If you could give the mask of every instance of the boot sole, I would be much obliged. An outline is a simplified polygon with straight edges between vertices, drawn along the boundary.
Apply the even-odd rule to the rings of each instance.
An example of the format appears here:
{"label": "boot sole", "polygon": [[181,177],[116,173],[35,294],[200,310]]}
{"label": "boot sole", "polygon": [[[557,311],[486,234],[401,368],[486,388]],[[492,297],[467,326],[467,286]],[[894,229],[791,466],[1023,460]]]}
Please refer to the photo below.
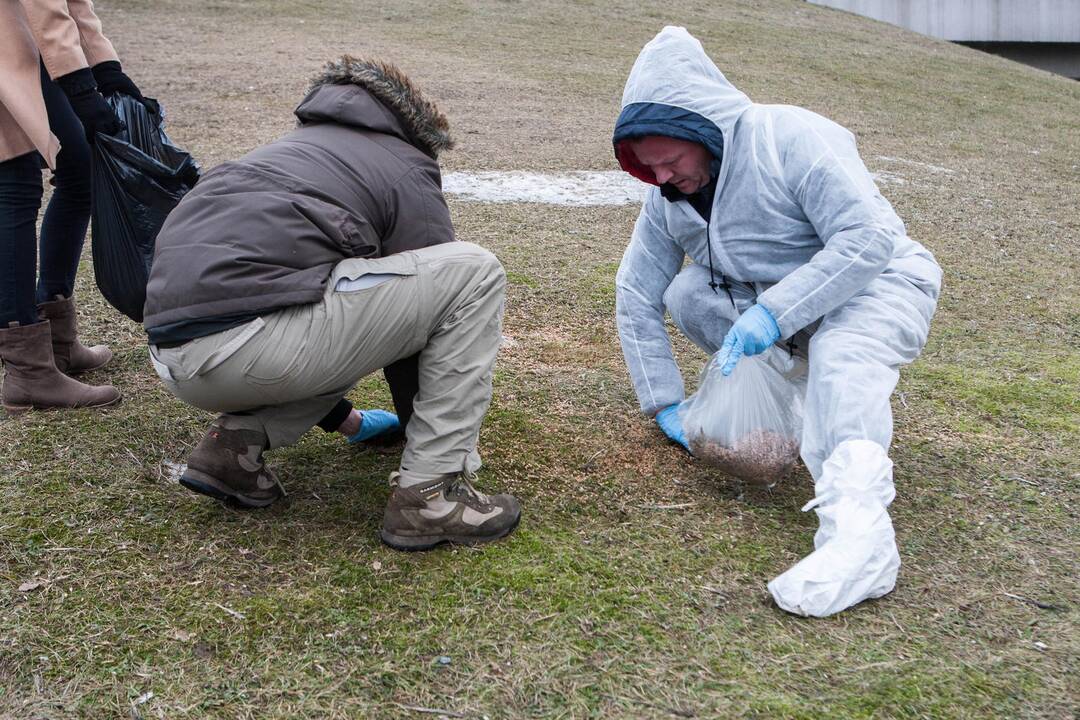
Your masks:
{"label": "boot sole", "polygon": [[243,508],[260,508],[268,506],[281,498],[280,489],[274,497],[264,498],[258,498],[237,492],[217,479],[203,472],[188,468],[180,478],[179,483],[190,490],[222,501],[233,506]]}
{"label": "boot sole", "polygon": [[432,536],[406,536],[390,533],[384,529],[380,531],[380,537],[383,543],[393,549],[408,552],[413,552],[433,549],[443,544],[452,544],[470,546],[485,544],[505,538],[515,530],[520,522],[520,513],[513,524],[497,535],[481,536],[438,535]]}
{"label": "boot sole", "polygon": [[122,400],[122,396],[119,396],[110,401],[93,405],[67,406],[43,406],[39,407],[31,404],[27,406],[3,404],[3,409],[10,415],[15,416],[24,414],[33,410],[44,411],[55,411],[85,409],[97,409],[111,406],[117,404]]}

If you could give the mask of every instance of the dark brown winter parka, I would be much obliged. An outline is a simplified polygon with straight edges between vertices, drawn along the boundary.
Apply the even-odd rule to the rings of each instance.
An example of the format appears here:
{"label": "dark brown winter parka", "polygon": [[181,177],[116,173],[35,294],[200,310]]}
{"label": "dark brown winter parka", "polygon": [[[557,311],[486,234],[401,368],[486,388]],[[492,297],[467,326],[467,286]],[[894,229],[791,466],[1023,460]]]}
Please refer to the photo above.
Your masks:
{"label": "dark brown winter parka", "polygon": [[441,186],[437,154],[451,145],[446,119],[394,66],[347,57],[329,64],[295,112],[300,126],[284,137],[210,171],[170,214],[158,237],[147,292],[144,324],[153,339],[155,328],[176,328],[207,320],[257,316],[283,307],[320,301],[333,266],[347,258],[384,256],[453,240],[453,230]]}

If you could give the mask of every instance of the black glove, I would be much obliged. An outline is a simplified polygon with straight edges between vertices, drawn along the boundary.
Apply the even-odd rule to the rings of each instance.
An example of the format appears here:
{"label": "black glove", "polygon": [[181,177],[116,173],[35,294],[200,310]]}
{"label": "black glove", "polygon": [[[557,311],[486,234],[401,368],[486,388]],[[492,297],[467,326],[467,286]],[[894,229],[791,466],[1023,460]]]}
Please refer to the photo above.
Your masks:
{"label": "black glove", "polygon": [[143,95],[131,79],[123,72],[119,61],[106,61],[93,66],[92,70],[99,92],[104,96],[116,93],[121,93],[132,97],[140,101],[144,100]]}
{"label": "black glove", "polygon": [[91,70],[87,67],[57,78],[55,81],[67,97],[71,106],[84,128],[88,142],[93,143],[97,133],[108,135],[116,135],[124,129],[124,125],[117,117],[99,92]]}
{"label": "black glove", "polygon": [[123,72],[119,61],[106,61],[93,66],[92,71],[100,93],[105,96],[115,93],[120,93],[131,97],[139,101],[151,115],[160,115],[160,106],[155,99],[144,97],[141,92],[131,79]]}

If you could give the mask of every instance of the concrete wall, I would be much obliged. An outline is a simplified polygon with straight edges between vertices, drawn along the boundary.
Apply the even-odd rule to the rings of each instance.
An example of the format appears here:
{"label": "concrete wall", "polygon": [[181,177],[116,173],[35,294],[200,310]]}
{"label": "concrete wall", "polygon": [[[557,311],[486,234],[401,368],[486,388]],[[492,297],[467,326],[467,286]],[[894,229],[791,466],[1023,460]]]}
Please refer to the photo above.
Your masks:
{"label": "concrete wall", "polygon": [[1080,43],[1080,0],[808,0],[812,3],[848,11],[907,28],[922,34],[947,40],[965,42],[1031,42]]}
{"label": "concrete wall", "polygon": [[962,43],[972,48],[1004,57],[1008,59],[1071,78],[1080,80],[1080,44],[1048,43],[971,42]]}

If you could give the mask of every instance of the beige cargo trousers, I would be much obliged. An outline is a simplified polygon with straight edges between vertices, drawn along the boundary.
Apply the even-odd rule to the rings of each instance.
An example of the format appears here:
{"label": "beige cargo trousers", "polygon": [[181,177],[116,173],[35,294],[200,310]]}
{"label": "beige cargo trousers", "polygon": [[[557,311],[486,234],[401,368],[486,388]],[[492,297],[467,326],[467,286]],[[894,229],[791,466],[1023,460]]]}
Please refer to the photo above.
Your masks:
{"label": "beige cargo trousers", "polygon": [[443,474],[477,470],[481,463],[476,448],[480,426],[491,400],[493,367],[500,342],[506,276],[495,255],[469,242],[453,242],[376,259],[348,259],[335,266],[321,302],[287,308],[234,328],[169,348],[149,347],[155,368],[172,394],[192,406],[227,414],[227,427],[265,431],[271,448],[290,445],[320,421],[360,378],[419,351],[419,388],[407,430],[401,468],[414,473]]}

